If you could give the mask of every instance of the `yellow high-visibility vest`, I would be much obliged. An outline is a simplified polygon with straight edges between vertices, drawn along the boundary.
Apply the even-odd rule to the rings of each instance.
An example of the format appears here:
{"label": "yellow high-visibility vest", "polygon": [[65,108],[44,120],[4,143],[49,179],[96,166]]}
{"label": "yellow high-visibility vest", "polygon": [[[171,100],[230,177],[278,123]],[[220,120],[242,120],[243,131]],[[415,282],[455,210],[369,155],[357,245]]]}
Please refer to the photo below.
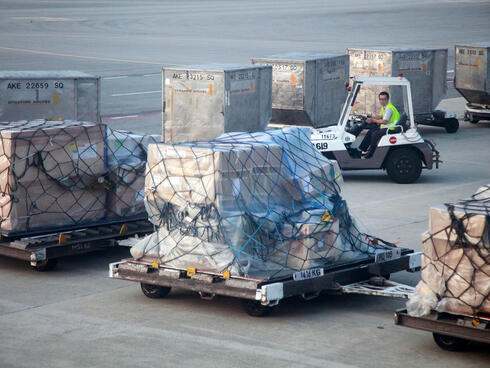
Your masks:
{"label": "yellow high-visibility vest", "polygon": [[399,112],[397,110],[394,105],[390,102],[386,105],[387,106],[382,107],[382,120],[383,118],[385,113],[385,109],[387,108],[391,108],[393,112],[391,117],[387,124],[383,124],[379,127],[381,128],[388,128],[391,130],[393,130],[396,123],[399,120],[400,116]]}

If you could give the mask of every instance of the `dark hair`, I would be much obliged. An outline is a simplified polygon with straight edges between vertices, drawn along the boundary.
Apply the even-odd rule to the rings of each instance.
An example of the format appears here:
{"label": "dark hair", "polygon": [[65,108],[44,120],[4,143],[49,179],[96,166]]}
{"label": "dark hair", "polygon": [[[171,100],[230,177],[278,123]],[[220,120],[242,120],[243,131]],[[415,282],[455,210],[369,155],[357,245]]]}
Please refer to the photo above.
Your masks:
{"label": "dark hair", "polygon": [[390,97],[388,92],[384,91],[380,92],[378,97],[382,95],[386,96],[389,101],[389,99]]}

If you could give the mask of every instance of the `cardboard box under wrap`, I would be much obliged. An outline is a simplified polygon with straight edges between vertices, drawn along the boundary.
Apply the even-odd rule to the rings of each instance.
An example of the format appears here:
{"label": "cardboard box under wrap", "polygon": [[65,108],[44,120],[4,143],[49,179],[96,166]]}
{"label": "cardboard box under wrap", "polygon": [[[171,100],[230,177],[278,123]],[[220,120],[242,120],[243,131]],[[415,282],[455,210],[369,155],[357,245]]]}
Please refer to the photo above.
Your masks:
{"label": "cardboard box under wrap", "polygon": [[446,236],[441,234],[432,236],[426,232],[422,236],[423,248],[421,282],[426,285],[423,290],[426,293],[431,293],[438,295],[437,310],[443,312],[472,315],[476,312],[490,313],[490,248],[463,247],[449,240]]}
{"label": "cardboard box under wrap", "polygon": [[339,231],[339,223],[337,219],[331,222],[321,222],[321,213],[304,219],[296,219],[297,221],[285,223],[282,227],[275,247],[276,251],[270,260],[295,270],[299,270],[311,268],[320,267],[328,262],[337,262],[345,248],[337,242]]}
{"label": "cardboard box under wrap", "polygon": [[296,174],[291,174],[291,179],[290,177],[285,188],[294,200],[298,201],[310,198],[317,198],[329,193],[333,192],[333,183],[341,181],[342,176],[337,161],[331,161],[322,162],[322,166],[315,167],[308,170],[298,170]]}
{"label": "cardboard box under wrap", "polygon": [[38,180],[40,171],[57,180],[68,180],[76,177],[83,176],[96,179],[106,173],[105,160],[105,150],[106,126],[87,122],[54,121],[35,120],[28,122],[24,121],[18,122],[0,123],[0,174],[2,190],[9,181],[5,178],[9,175],[11,180],[15,178],[17,182],[29,182]]}
{"label": "cardboard box under wrap", "polygon": [[[456,241],[460,237],[464,238],[459,240],[463,240],[473,244],[478,244],[481,240],[487,228],[488,220],[487,214],[483,209],[478,211],[478,208],[472,208],[470,214],[462,208],[456,205],[453,211],[454,216],[457,221],[453,223],[449,212],[446,206],[435,206],[430,208],[429,227],[429,233],[448,237],[452,241]],[[458,226],[461,226],[462,231],[461,236],[457,235]]]}
{"label": "cardboard box under wrap", "polygon": [[489,225],[490,217],[490,185],[481,188],[470,198],[444,206],[438,206],[430,208],[430,218],[429,231],[422,235],[423,250],[421,280],[417,286],[414,294],[407,304],[407,311],[414,316],[423,316],[429,314],[431,310],[456,314],[473,315],[477,313],[490,313],[490,229]]}
{"label": "cardboard box under wrap", "polygon": [[269,147],[262,145],[254,146],[248,145],[234,146],[231,150],[229,145],[212,145],[199,147],[182,145],[176,146],[160,144],[149,146],[147,171],[145,185],[145,191],[148,211],[151,219],[159,216],[158,208],[162,208],[164,202],[168,202],[180,207],[185,207],[189,204],[206,205],[214,204],[219,208],[226,208],[233,205],[237,199],[249,205],[257,205],[266,204],[271,197],[278,198],[284,197],[281,191],[283,184],[283,177],[281,161],[282,153],[280,147],[276,146]]}
{"label": "cardboard box under wrap", "polygon": [[124,180],[119,180],[111,190],[109,196],[108,213],[109,217],[130,217],[145,214],[145,208],[144,199],[145,195],[144,191],[145,179],[144,174],[140,174],[127,182]]}
{"label": "cardboard box under wrap", "polygon": [[106,126],[86,122],[52,121],[37,120],[28,122],[0,123],[0,189],[2,193],[0,202],[2,218],[0,228],[5,231],[23,231],[41,227],[71,225],[83,222],[97,221],[105,216],[105,190],[101,188],[100,182],[106,171],[105,162],[105,148]]}
{"label": "cardboard box under wrap", "polygon": [[161,140],[161,136],[155,135],[144,135],[123,131],[113,130],[109,130],[107,139],[108,161],[110,173],[110,181],[112,186],[109,194],[108,209],[108,216],[114,218],[141,215],[145,214],[144,196],[145,174],[145,170],[147,158],[148,145],[154,143],[159,143]]}

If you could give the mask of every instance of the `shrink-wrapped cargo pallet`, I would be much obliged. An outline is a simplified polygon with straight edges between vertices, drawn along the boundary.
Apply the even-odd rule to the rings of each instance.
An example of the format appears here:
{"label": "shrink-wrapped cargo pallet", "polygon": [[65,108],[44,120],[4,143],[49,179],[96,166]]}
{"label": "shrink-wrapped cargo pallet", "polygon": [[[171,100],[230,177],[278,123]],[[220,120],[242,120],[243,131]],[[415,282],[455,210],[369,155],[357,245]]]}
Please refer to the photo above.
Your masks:
{"label": "shrink-wrapped cargo pallet", "polygon": [[429,231],[422,235],[423,249],[421,280],[417,286],[415,294],[408,303],[408,311],[411,315],[420,316],[427,315],[432,310],[457,314],[474,315],[478,313],[490,313],[490,184],[479,189],[475,195],[470,199],[443,206],[432,207],[430,211],[430,218]]}
{"label": "shrink-wrapped cargo pallet", "polygon": [[43,120],[0,123],[0,177],[1,189],[0,204],[2,220],[0,228],[4,231],[18,231],[35,228],[73,223],[96,221],[105,216],[105,190],[100,184],[106,172],[105,152],[106,126],[85,122],[74,124],[64,121],[47,123]]}
{"label": "shrink-wrapped cargo pallet", "polygon": [[107,142],[107,163],[109,171],[108,179],[110,183],[110,190],[107,207],[108,216],[112,218],[124,217],[140,215],[145,213],[144,198],[145,166],[146,167],[148,145],[151,143],[159,143],[162,137],[158,135],[144,135],[123,131],[108,129]]}
{"label": "shrink-wrapped cargo pallet", "polygon": [[108,218],[117,218],[144,214],[143,190],[144,186],[144,169],[146,162],[146,147],[149,141],[156,142],[160,140],[152,136],[143,136],[112,130],[105,125],[88,122],[32,120],[16,122],[0,123],[0,231],[4,234],[11,234],[92,223]]}
{"label": "shrink-wrapped cargo pallet", "polygon": [[369,257],[385,248],[357,229],[354,219],[349,215],[346,202],[340,196],[341,175],[337,163],[326,159],[311,145],[309,128],[287,128],[257,133],[233,133],[225,134],[210,142],[150,145],[145,187],[145,201],[150,220],[158,227],[157,231],[134,246],[130,251],[134,257],[184,269],[191,267],[212,272],[230,271],[231,275],[250,276],[269,279],[295,271]]}

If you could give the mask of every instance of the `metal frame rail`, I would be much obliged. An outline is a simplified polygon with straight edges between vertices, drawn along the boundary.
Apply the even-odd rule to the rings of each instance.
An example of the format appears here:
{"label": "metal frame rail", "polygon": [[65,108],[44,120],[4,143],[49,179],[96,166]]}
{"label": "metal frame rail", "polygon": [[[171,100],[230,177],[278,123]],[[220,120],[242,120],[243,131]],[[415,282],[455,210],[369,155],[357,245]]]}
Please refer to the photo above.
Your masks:
{"label": "metal frame rail", "polygon": [[400,258],[379,263],[371,259],[360,262],[352,262],[333,268],[324,268],[320,276],[301,280],[295,280],[292,274],[279,278],[268,280],[257,278],[230,276],[226,270],[223,274],[201,271],[191,268],[186,270],[160,265],[155,262],[126,259],[109,265],[109,277],[118,279],[134,281],[144,284],[161,286],[166,288],[177,287],[198,292],[203,296],[223,295],[256,301],[264,305],[274,306],[282,299],[300,295],[307,299],[315,296],[324,291],[343,292],[342,285],[346,285],[350,288],[348,292],[352,292],[352,284],[361,281],[369,280],[372,276],[385,276],[395,272],[406,270],[415,271],[420,268],[420,253],[414,253],[410,250],[404,248]]}
{"label": "metal frame rail", "polygon": [[31,262],[31,265],[35,266],[41,262],[56,259],[62,257],[86,253],[104,248],[116,246],[116,241],[137,235],[144,235],[153,232],[153,226],[147,219],[135,219],[130,221],[124,220],[103,224],[88,224],[82,228],[65,231],[56,231],[52,229],[48,232],[31,236],[3,237],[0,238],[0,255],[6,256]]}
{"label": "metal frame rail", "polygon": [[400,309],[395,312],[394,317],[395,324],[402,326],[434,333],[472,341],[476,341],[490,344],[490,317],[476,316],[451,315],[432,311],[428,316],[420,317],[415,317],[408,315],[406,309]]}

